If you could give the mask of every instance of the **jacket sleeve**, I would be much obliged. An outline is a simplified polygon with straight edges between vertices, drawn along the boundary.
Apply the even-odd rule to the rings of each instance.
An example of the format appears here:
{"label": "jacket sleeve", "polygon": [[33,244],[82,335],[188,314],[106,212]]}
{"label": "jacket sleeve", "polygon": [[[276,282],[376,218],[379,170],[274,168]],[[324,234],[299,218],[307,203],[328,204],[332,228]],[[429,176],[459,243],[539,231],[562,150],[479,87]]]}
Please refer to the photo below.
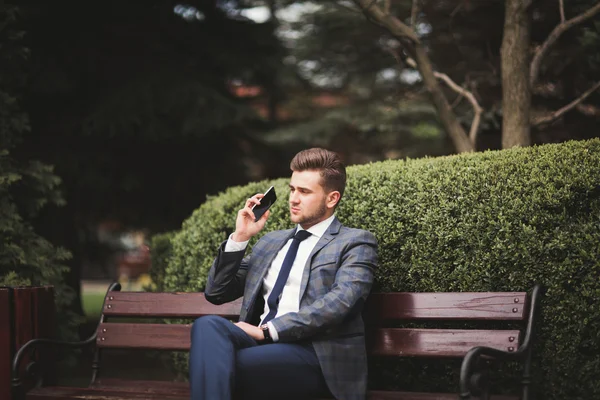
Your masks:
{"label": "jacket sleeve", "polygon": [[368,231],[358,231],[358,235],[354,236],[350,242],[340,250],[341,264],[337,271],[334,282],[329,291],[311,303],[300,307],[299,311],[285,314],[271,320],[281,342],[295,341],[309,337],[327,329],[341,324],[352,313],[356,312],[358,307],[362,307],[372,287],[377,260],[377,239]]}
{"label": "jacket sleeve", "polygon": [[220,245],[218,254],[213,263],[210,269],[204,293],[207,300],[214,304],[223,304],[235,300],[243,295],[244,288],[248,267],[249,257],[244,259],[245,250],[233,252],[224,252],[225,242]]}

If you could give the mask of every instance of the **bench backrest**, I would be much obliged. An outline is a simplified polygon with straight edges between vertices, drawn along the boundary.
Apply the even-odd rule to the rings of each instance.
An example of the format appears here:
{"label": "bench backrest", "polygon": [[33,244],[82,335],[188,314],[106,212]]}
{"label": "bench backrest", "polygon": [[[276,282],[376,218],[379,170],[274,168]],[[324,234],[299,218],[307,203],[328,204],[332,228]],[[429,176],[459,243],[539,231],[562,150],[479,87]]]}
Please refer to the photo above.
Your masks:
{"label": "bench backrest", "polygon": [[[512,352],[519,347],[521,329],[451,329],[401,328],[395,327],[405,322],[448,321],[489,321],[526,322],[528,315],[528,298],[525,292],[495,292],[491,293],[374,293],[369,297],[364,314],[367,331],[367,343],[370,354],[381,356],[407,356],[462,357],[471,347],[486,346]],[[189,350],[191,324],[167,324],[159,323],[119,322],[119,317],[136,318],[195,318],[206,315],[219,315],[234,320],[238,318],[242,300],[218,306],[208,303],[202,293],[156,293],[111,291],[107,294],[103,308],[103,315],[97,331],[97,347],[102,348],[134,348],[176,350]]]}

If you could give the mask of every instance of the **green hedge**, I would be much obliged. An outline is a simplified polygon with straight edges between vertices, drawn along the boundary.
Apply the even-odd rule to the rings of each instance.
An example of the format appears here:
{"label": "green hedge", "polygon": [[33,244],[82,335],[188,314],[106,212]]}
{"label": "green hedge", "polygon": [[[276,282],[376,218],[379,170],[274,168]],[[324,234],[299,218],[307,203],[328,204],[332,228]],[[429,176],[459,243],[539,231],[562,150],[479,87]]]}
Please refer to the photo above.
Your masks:
{"label": "green hedge", "polygon": [[[541,399],[585,399],[600,398],[600,273],[600,139],[589,140],[518,149],[403,161],[388,161],[348,168],[348,187],[337,214],[344,224],[371,230],[379,240],[380,265],[376,277],[376,289],[386,291],[509,291],[529,290],[537,281],[548,288],[543,302],[536,359],[535,383]],[[288,178],[227,189],[225,193],[210,198],[184,222],[182,230],[166,239],[170,246],[163,242],[163,262],[154,262],[155,276],[164,275],[161,290],[202,291],[207,273],[220,242],[226,239],[234,225],[236,213],[247,197],[275,184],[280,199],[274,206],[265,230],[290,228],[286,198]]]}

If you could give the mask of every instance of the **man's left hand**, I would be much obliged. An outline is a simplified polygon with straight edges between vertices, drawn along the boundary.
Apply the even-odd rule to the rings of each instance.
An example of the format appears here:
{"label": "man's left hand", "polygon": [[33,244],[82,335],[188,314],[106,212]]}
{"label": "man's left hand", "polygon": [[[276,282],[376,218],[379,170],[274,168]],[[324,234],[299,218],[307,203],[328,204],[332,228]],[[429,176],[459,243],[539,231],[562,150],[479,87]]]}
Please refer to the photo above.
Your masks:
{"label": "man's left hand", "polygon": [[264,340],[264,334],[262,330],[258,327],[247,323],[245,322],[238,322],[234,324],[237,326],[244,331],[244,332],[257,341],[261,341]]}

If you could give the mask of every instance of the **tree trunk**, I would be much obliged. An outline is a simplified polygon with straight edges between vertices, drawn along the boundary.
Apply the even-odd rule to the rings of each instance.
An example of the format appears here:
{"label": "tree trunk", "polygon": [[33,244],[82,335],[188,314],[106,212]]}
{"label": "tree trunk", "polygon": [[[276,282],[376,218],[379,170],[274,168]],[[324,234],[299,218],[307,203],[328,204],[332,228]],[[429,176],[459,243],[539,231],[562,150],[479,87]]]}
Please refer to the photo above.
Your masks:
{"label": "tree trunk", "polygon": [[424,47],[420,44],[415,44],[413,48],[415,60],[424,82],[425,86],[430,94],[433,102],[438,112],[439,118],[449,135],[458,153],[475,151],[475,145],[470,140],[466,132],[460,124],[445,96],[434,74],[433,67]]}
{"label": "tree trunk", "polygon": [[527,9],[527,3],[522,0],[506,0],[504,34],[501,50],[501,57],[503,104],[502,146],[504,149],[519,146],[527,146],[531,145],[530,128],[531,90],[529,79],[530,65],[530,58],[529,54],[531,22]]}

